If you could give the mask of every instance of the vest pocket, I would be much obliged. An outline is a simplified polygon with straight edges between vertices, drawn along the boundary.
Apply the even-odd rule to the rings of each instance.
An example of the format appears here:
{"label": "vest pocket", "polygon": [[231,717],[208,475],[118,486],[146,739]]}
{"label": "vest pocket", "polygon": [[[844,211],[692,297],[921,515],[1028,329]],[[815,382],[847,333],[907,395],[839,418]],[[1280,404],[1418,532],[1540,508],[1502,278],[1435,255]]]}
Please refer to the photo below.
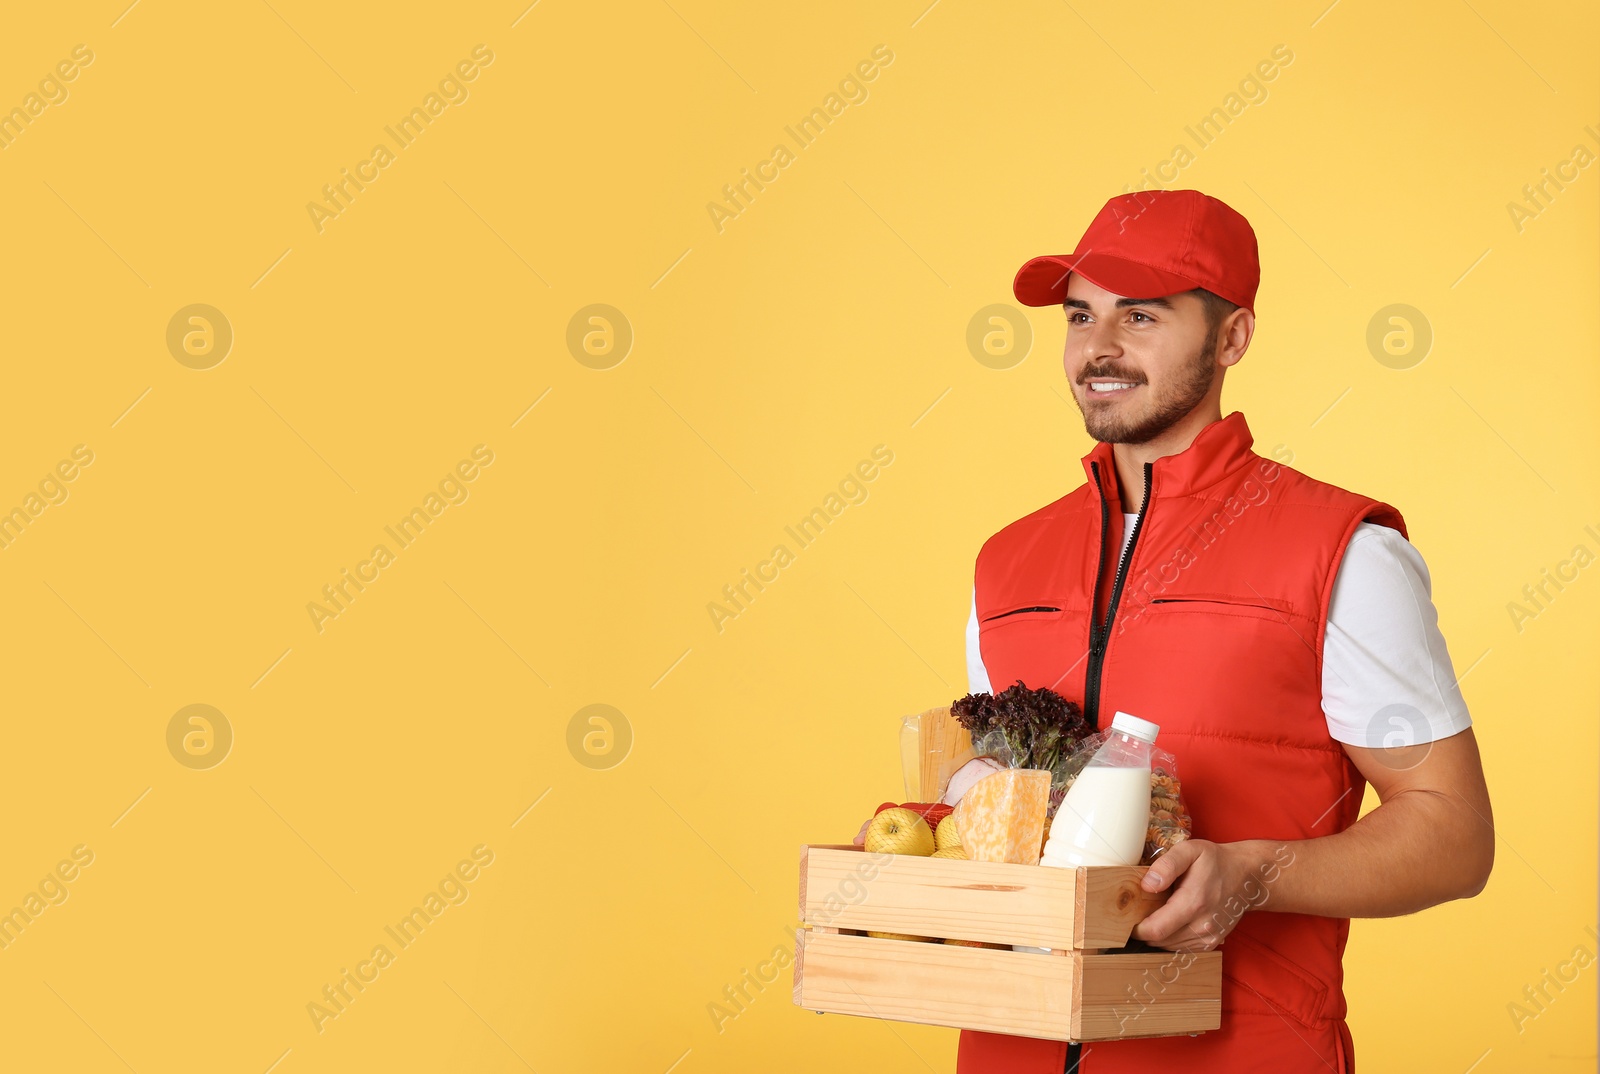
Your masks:
{"label": "vest pocket", "polygon": [[982,659],[996,693],[1020,678],[1032,687],[1049,686],[1070,697],[1074,695],[1061,683],[1065,669],[1072,661],[1063,655],[1085,644],[1087,633],[1087,615],[1063,600],[1050,598],[1029,600],[1014,597],[1009,601],[980,610],[979,636]]}
{"label": "vest pocket", "polygon": [[[1325,1020],[1330,989],[1329,984],[1316,978],[1311,972],[1246,932],[1237,929],[1227,937],[1223,947],[1234,946],[1234,951],[1243,958],[1230,964],[1225,950],[1222,974],[1242,985],[1261,999],[1309,1027],[1315,1027]],[[1240,967],[1239,960],[1247,964]]]}
{"label": "vest pocket", "polygon": [[1173,610],[1205,610],[1208,605],[1220,610],[1231,608],[1282,615],[1295,613],[1295,608],[1287,601],[1253,594],[1246,596],[1212,593],[1196,593],[1183,595],[1152,598],[1146,603],[1150,605],[1174,605]]}
{"label": "vest pocket", "polygon": [[1007,621],[1019,618],[1046,618],[1052,615],[1058,615],[1063,611],[1060,607],[1036,605],[1031,605],[1004,610],[984,618],[981,622]]}

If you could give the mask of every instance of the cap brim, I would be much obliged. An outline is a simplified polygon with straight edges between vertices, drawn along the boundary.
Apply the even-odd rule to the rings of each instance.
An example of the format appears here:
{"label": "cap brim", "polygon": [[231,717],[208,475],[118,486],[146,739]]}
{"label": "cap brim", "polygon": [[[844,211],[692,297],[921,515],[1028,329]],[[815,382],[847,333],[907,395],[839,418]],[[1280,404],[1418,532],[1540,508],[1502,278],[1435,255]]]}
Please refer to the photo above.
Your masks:
{"label": "cap brim", "polygon": [[1069,275],[1074,271],[1096,285],[1123,298],[1155,298],[1193,289],[1202,285],[1183,276],[1110,255],[1090,252],[1084,254],[1046,255],[1034,258],[1024,264],[1015,277],[1013,288],[1017,300],[1027,306],[1060,305],[1065,299]]}

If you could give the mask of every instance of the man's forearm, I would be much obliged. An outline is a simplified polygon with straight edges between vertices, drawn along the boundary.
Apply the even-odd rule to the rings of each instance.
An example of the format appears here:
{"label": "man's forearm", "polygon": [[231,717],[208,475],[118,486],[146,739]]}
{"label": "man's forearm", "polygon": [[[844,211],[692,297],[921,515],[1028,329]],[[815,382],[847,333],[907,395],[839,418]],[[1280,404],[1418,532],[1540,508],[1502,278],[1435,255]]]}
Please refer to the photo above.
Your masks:
{"label": "man's forearm", "polygon": [[1484,886],[1493,854],[1493,830],[1463,801],[1420,789],[1393,796],[1341,833],[1299,841],[1249,840],[1228,844],[1249,861],[1253,875],[1263,879],[1264,897],[1251,900],[1254,909],[1335,917],[1387,917],[1412,913],[1446,901],[1474,896]]}

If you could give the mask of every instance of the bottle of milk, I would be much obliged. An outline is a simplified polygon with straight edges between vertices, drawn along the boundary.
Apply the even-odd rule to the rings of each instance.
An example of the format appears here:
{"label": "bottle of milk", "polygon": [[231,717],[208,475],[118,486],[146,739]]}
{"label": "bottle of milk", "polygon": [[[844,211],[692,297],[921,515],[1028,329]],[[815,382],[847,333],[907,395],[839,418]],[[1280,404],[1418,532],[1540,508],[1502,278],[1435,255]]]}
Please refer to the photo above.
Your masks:
{"label": "bottle of milk", "polygon": [[1073,782],[1054,817],[1040,864],[1055,867],[1137,865],[1142,858],[1150,812],[1151,776],[1150,748],[1157,736],[1159,725],[1119,711],[1115,714],[1110,735]]}

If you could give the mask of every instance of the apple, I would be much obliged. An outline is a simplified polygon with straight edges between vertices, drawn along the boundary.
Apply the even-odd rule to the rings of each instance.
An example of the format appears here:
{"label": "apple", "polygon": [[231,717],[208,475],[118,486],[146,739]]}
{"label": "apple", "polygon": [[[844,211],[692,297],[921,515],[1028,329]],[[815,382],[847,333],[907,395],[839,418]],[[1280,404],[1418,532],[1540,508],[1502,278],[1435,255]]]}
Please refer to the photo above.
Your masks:
{"label": "apple", "polygon": [[870,937],[891,939],[915,942],[934,942],[937,938],[916,935],[885,932],[868,931],[866,934]]}
{"label": "apple", "polygon": [[921,815],[907,808],[896,807],[877,814],[868,825],[864,846],[868,853],[890,853],[931,856],[936,848],[933,832]]}
{"label": "apple", "polygon": [[959,846],[951,846],[938,849],[929,857],[936,858],[962,860],[968,860],[964,849]]}
{"label": "apple", "polygon": [[962,847],[959,829],[952,813],[940,821],[935,831],[936,849],[941,850]]}

